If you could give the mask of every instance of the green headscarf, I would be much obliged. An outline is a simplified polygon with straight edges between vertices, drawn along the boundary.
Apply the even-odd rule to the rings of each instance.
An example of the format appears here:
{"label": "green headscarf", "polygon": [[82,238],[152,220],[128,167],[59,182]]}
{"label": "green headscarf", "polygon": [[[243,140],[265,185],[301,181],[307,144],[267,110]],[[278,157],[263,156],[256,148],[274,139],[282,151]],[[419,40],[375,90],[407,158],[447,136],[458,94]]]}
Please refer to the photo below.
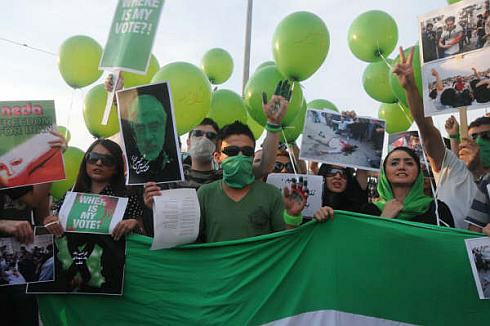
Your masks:
{"label": "green headscarf", "polygon": [[[405,198],[403,203],[403,207],[396,218],[404,220],[409,220],[428,211],[429,207],[433,200],[431,197],[427,196],[423,193],[423,186],[424,180],[423,175],[419,168],[419,172],[415,182],[412,186],[409,193]],[[391,186],[387,178],[383,167],[381,171],[378,183],[377,190],[380,196],[380,199],[374,203],[382,213],[387,202],[395,198],[394,197]]]}

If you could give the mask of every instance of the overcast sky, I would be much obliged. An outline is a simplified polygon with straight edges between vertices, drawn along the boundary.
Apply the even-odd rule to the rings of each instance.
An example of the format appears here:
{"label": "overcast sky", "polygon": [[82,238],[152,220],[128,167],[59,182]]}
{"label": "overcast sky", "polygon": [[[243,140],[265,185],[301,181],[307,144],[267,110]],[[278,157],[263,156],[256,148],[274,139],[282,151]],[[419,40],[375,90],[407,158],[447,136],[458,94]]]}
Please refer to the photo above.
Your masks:
{"label": "overcast sky", "polygon": [[[323,19],[330,31],[330,50],[324,63],[316,73],[303,83],[305,98],[309,101],[319,98],[329,99],[341,109],[356,110],[359,115],[376,116],[379,104],[365,93],[361,83],[362,73],[367,64],[354,57],[347,46],[347,31],[353,19],[364,11],[376,9],[388,12],[397,21],[399,32],[399,45],[406,47],[413,45],[418,39],[417,17],[446,5],[446,0],[414,0],[410,1],[388,0],[256,0],[254,4],[251,55],[251,73],[261,62],[272,59],[271,42],[273,32],[280,20],[290,13],[301,10],[311,11]],[[230,52],[234,60],[235,68],[231,79],[219,87],[241,92],[246,8],[247,0],[167,0],[164,6],[153,52],[162,65],[175,61],[186,61],[199,65],[202,56],[210,48],[221,47]],[[115,0],[17,0],[9,3],[8,9],[3,10],[0,22],[0,37],[12,40],[56,53],[61,43],[68,37],[79,34],[91,36],[104,47],[117,1]],[[72,134],[71,145],[85,150],[93,139],[85,128],[82,115],[83,96],[91,86],[74,92],[63,80],[58,71],[55,56],[35,51],[0,40],[0,100],[25,100],[54,99],[56,103],[58,124],[68,126]],[[469,121],[483,112],[479,110],[470,112]],[[437,119],[437,125],[442,126],[446,116]],[[70,114],[70,102],[73,94],[74,99]]]}

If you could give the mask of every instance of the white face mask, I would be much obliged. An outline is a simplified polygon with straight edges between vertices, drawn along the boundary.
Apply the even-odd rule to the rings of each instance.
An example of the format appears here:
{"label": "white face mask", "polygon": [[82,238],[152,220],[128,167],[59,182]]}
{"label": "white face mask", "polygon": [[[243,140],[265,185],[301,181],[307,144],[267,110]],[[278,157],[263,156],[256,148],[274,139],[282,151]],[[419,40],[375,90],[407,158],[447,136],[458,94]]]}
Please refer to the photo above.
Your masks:
{"label": "white face mask", "polygon": [[216,145],[210,140],[206,136],[198,137],[191,136],[191,147],[189,150],[189,154],[193,160],[204,163],[209,163],[212,159],[212,155],[216,149]]}

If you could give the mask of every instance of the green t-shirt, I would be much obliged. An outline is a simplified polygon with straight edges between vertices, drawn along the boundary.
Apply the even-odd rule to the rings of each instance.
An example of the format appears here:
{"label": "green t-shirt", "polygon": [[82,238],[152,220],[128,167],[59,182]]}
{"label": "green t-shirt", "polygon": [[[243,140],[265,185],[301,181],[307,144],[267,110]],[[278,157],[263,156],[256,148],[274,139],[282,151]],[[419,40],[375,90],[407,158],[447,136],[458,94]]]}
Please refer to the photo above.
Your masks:
{"label": "green t-shirt", "polygon": [[260,181],[255,181],[251,186],[250,190],[240,201],[236,202],[229,198],[223,189],[223,181],[219,180],[208,184],[202,185],[197,192],[201,210],[200,237],[204,242],[214,242],[239,239],[261,235],[283,230],[285,229],[283,217],[284,206],[282,196],[279,190],[273,186]]}

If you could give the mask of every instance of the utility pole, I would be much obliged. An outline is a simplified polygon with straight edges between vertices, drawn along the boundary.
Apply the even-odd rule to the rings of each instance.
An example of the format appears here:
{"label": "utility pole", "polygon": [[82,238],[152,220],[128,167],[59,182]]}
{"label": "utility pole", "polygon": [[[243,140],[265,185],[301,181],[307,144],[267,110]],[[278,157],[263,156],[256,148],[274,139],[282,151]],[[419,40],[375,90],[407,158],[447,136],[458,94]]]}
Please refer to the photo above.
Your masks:
{"label": "utility pole", "polygon": [[243,69],[242,97],[244,93],[245,86],[249,78],[250,62],[250,53],[252,22],[253,0],[248,0],[247,9],[246,31],[245,36],[244,62]]}

